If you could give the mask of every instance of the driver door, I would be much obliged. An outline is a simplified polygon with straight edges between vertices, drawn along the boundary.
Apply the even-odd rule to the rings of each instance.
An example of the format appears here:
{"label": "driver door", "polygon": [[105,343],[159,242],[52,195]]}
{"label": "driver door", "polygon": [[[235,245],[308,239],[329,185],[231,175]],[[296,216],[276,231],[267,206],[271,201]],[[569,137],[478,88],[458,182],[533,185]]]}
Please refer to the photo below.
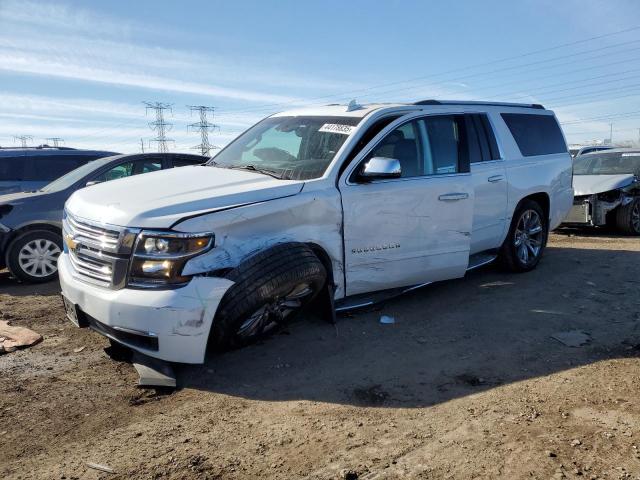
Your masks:
{"label": "driver door", "polygon": [[[473,188],[469,171],[469,161],[463,115],[431,115],[398,120],[385,129],[353,162],[353,167],[347,169],[339,184],[343,204],[346,284],[347,295],[413,285],[463,276],[468,265],[473,209]],[[399,160],[401,167],[401,178],[365,180],[358,175],[367,160],[374,157],[385,157]]]}

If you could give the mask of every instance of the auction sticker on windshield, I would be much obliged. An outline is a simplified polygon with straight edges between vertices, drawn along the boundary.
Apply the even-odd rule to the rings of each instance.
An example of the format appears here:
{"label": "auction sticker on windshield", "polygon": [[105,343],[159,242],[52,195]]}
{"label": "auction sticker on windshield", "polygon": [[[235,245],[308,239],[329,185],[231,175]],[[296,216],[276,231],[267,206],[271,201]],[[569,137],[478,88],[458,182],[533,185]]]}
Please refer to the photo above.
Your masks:
{"label": "auction sticker on windshield", "polygon": [[333,133],[337,133],[347,135],[351,134],[355,128],[354,126],[339,124],[325,124],[317,131],[322,132]]}

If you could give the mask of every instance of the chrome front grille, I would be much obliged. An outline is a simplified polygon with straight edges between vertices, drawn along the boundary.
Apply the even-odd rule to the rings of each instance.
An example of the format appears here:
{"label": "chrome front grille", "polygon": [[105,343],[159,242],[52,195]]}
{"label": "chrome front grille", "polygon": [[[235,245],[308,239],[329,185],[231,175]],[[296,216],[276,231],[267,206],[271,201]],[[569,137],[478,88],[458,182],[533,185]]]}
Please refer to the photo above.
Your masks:
{"label": "chrome front grille", "polygon": [[66,211],[63,221],[63,233],[65,241],[65,249],[68,253],[71,264],[78,277],[87,282],[112,289],[117,289],[125,287],[128,265],[132,246],[139,230],[100,225],[100,224],[73,216]]}
{"label": "chrome front grille", "polygon": [[76,241],[104,251],[117,252],[120,235],[121,232],[112,228],[106,228],[83,222],[68,214],[65,219],[67,231]]}
{"label": "chrome front grille", "polygon": [[72,264],[77,273],[91,280],[104,286],[111,286],[113,278],[113,260],[104,258],[99,255],[92,255],[87,253],[91,251],[85,247],[80,246],[69,250],[69,257]]}

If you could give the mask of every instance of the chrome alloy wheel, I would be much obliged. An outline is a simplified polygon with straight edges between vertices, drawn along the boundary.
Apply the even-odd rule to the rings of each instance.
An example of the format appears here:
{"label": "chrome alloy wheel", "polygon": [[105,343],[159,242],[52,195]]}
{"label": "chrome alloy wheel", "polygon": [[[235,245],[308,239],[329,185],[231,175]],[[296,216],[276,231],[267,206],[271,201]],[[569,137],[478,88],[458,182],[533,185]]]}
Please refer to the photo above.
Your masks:
{"label": "chrome alloy wheel", "polygon": [[519,220],[515,232],[514,244],[519,260],[526,265],[538,257],[542,249],[544,238],[543,239],[544,231],[540,215],[534,210],[530,209],[524,211]]}
{"label": "chrome alloy wheel", "polygon": [[57,260],[61,250],[57,244],[50,240],[46,239],[35,239],[25,244],[20,250],[18,254],[18,262],[21,269],[27,274],[35,278],[42,278],[50,276],[57,271]]}
{"label": "chrome alloy wheel", "polygon": [[272,329],[281,323],[295,311],[301,308],[309,297],[314,293],[312,288],[306,283],[301,283],[284,296],[277,298],[262,306],[249,317],[240,327],[237,332],[238,336],[246,339],[268,331]]}

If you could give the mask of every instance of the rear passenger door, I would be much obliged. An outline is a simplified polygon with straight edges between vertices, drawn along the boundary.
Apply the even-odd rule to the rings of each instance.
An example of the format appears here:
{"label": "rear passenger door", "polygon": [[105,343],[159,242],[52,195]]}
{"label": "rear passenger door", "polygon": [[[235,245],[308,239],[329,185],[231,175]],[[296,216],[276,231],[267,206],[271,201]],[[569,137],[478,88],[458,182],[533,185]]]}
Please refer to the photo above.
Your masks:
{"label": "rear passenger door", "polygon": [[483,113],[465,114],[468,137],[469,152],[472,180],[475,196],[470,254],[500,247],[503,237],[506,223],[507,203],[507,186],[505,161],[501,156],[491,124],[487,115]]}
{"label": "rear passenger door", "polygon": [[[343,208],[346,285],[347,295],[412,285],[463,276],[468,264],[473,203],[473,193],[467,153],[464,117],[460,115],[429,115],[400,119],[392,123],[365,148],[345,171],[339,182]],[[367,181],[358,175],[363,165],[372,157],[385,157],[397,159],[401,166],[401,178],[383,179]]]}

